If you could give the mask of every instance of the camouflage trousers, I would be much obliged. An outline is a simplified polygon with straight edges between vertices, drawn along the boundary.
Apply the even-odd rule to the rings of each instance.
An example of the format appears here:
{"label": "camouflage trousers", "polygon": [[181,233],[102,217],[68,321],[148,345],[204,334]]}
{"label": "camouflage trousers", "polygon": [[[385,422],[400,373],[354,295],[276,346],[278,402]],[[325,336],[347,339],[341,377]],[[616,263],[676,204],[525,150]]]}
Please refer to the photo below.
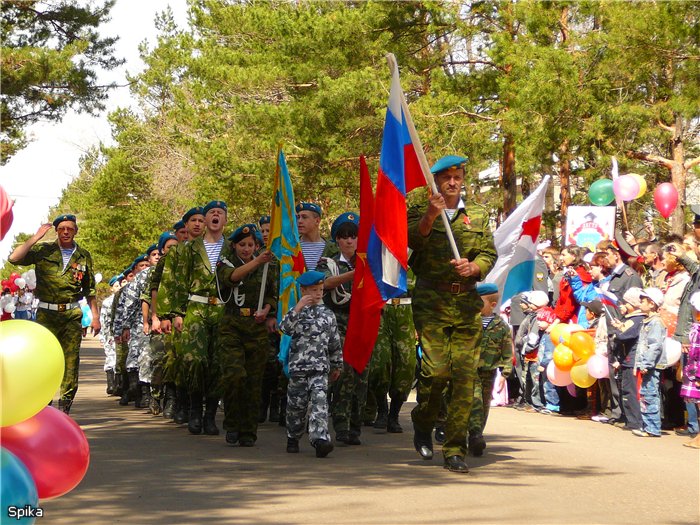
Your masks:
{"label": "camouflage trousers", "polygon": [[236,314],[227,312],[221,321],[218,339],[217,359],[221,372],[221,392],[224,403],[224,417],[223,426],[225,430],[238,432],[241,437],[257,438],[258,417],[260,408],[263,372],[269,355],[269,342],[267,329],[264,323],[256,323],[253,317],[242,317]]}
{"label": "camouflage trousers", "polygon": [[163,384],[164,380],[164,367],[166,356],[166,340],[170,339],[170,335],[164,334],[152,333],[150,340],[150,383],[154,386],[159,386]]}
{"label": "camouflage trousers", "polygon": [[104,371],[114,370],[116,366],[116,344],[113,337],[109,336],[108,338],[103,341],[103,347],[105,355]]}
{"label": "camouflage trousers", "polygon": [[128,352],[126,360],[126,366],[127,370],[139,370],[139,380],[145,382],[151,381],[143,378],[142,364],[144,360],[150,352],[150,336],[143,333],[143,324],[141,322],[130,328],[130,337],[128,343]]}
{"label": "camouflage trousers", "polygon": [[334,429],[336,433],[348,433],[359,436],[361,432],[362,418],[367,396],[367,381],[369,373],[367,366],[361,375],[351,366],[344,362],[340,378],[334,383],[332,390],[331,411]]}
{"label": "camouflage trousers", "polygon": [[116,352],[116,362],[115,371],[118,373],[127,372],[127,357],[129,350],[129,346],[128,342],[124,342],[118,343],[115,342]]}
{"label": "camouflage trousers", "polygon": [[215,360],[218,346],[218,335],[223,313],[223,306],[189,302],[181,333],[179,338],[178,358],[182,360],[180,370],[182,378],[178,383],[187,388],[190,393],[201,392],[208,396],[214,395],[219,386],[219,368]]}
{"label": "camouflage trousers", "polygon": [[497,370],[484,369],[478,368],[474,383],[474,395],[472,407],[469,419],[468,432],[470,437],[478,437],[483,435],[489,413],[494,382]]}
{"label": "camouflage trousers", "polygon": [[383,311],[378,334],[369,365],[368,388],[368,405],[370,397],[380,399],[388,394],[391,398],[406,401],[410,392],[415,374],[416,359],[415,338],[415,330],[411,305],[386,305]]}
{"label": "camouflage trousers", "polygon": [[59,341],[63,351],[65,364],[64,375],[60,387],[60,399],[71,403],[78,391],[79,367],[79,354],[82,337],[82,328],[81,324],[82,312],[78,307],[61,313],[40,308],[37,311],[37,322],[49,330]]}
{"label": "camouflage trousers", "polygon": [[328,387],[328,374],[324,372],[309,372],[305,374],[294,374],[290,377],[287,392],[286,426],[288,438],[300,439],[304,432],[306,416],[308,411],[308,423],[309,439],[312,444],[318,439],[330,440],[328,429],[328,401],[327,397]]}
{"label": "camouflage trousers", "polygon": [[181,372],[181,360],[178,353],[180,346],[179,341],[181,334],[174,331],[169,334],[164,334],[164,338],[163,342],[165,349],[165,353],[163,361],[163,382],[176,384],[179,386],[185,386],[182,383],[183,375]]}
{"label": "camouflage trousers", "polygon": [[460,294],[439,293],[433,290],[415,288],[413,300],[414,322],[419,335],[423,352],[417,387],[417,403],[412,412],[412,420],[416,429],[425,433],[431,433],[438,416],[443,398],[443,392],[449,383],[447,398],[446,440],[443,446],[443,457],[457,456],[464,457],[466,453],[466,443],[469,418],[473,400],[474,384],[480,353],[479,345],[483,330],[481,324],[480,310],[483,303],[475,292]]}

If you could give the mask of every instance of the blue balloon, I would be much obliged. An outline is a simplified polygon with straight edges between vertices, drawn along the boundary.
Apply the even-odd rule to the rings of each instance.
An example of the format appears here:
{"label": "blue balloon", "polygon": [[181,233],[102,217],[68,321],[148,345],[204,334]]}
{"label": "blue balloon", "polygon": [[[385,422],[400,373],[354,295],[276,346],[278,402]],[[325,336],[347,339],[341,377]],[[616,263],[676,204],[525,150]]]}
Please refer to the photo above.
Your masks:
{"label": "blue balloon", "polygon": [[85,328],[90,327],[90,326],[92,322],[92,313],[89,306],[87,305],[81,307],[82,313],[83,315],[81,320],[81,324],[83,328]]}
{"label": "blue balloon", "polygon": [[[18,520],[17,516],[28,507],[34,509],[38,508],[38,495],[34,480],[22,461],[3,446],[0,450],[0,493],[0,501],[2,501],[2,510],[0,514],[0,524],[31,524],[35,522],[35,518],[26,516]],[[14,516],[11,512],[16,509]]]}

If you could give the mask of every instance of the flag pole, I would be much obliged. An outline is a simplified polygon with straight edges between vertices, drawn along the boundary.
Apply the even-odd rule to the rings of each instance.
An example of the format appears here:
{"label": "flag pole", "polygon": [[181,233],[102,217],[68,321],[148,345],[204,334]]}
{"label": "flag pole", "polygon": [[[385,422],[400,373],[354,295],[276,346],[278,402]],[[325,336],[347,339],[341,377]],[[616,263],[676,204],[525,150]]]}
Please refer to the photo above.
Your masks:
{"label": "flag pole", "polygon": [[[406,120],[407,127],[417,155],[424,177],[434,194],[440,193],[439,192],[432,174],[419,137],[411,117],[403,91],[400,91],[402,109]],[[448,239],[455,259],[460,259],[461,257],[457,248],[449,220],[443,208],[441,215]],[[393,76],[394,71],[398,71],[398,65],[393,53],[387,53],[386,58]]]}
{"label": "flag pole", "polygon": [[263,306],[264,296],[266,289],[266,282],[269,264],[269,262],[266,262],[263,269],[262,281],[261,285],[259,298],[257,312],[261,311]]}

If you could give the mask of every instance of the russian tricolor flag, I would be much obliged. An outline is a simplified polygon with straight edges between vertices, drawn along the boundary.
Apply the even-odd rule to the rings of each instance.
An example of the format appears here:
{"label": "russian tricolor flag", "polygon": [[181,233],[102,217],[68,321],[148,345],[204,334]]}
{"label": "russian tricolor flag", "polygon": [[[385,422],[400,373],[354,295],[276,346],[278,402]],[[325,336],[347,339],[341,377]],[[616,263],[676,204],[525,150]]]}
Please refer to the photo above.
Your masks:
{"label": "russian tricolor flag", "polygon": [[483,281],[497,284],[501,295],[500,300],[503,304],[517,294],[526,291],[532,290],[534,275],[535,259],[537,255],[537,245],[549,176],[545,176],[538,188],[524,200],[494,233],[494,242],[498,255],[498,259],[494,267]]}
{"label": "russian tricolor flag", "polygon": [[406,273],[408,262],[407,220],[406,193],[426,184],[408,129],[407,120],[411,117],[402,110],[403,93],[401,89],[397,64],[393,60],[391,87],[384,128],[375,199],[374,225],[370,233],[367,255],[368,263],[383,299],[399,296],[406,292]]}

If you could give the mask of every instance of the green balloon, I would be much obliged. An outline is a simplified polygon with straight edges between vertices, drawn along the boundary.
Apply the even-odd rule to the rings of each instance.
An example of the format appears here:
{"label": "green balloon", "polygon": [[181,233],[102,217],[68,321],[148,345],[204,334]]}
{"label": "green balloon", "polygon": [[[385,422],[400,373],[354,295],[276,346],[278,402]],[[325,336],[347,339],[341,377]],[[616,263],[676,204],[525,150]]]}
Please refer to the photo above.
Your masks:
{"label": "green balloon", "polygon": [[614,200],[613,181],[609,179],[599,179],[592,184],[589,189],[589,198],[592,203],[597,206],[606,206]]}

